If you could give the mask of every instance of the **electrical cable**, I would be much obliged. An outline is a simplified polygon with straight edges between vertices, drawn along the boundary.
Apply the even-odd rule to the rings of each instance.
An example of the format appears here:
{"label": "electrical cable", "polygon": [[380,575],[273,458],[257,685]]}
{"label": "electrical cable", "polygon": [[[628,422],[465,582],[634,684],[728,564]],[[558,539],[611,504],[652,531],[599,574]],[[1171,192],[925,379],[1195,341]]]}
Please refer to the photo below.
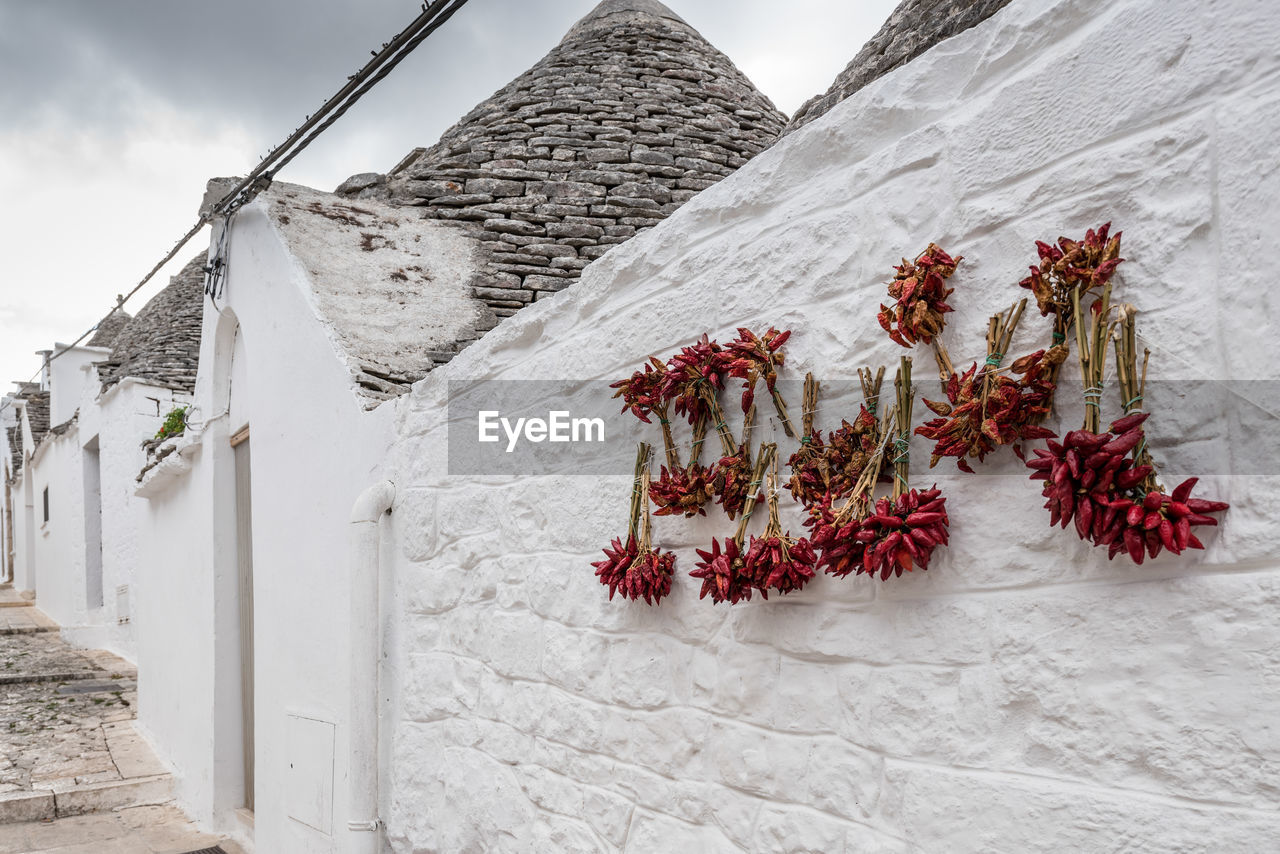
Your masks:
{"label": "electrical cable", "polygon": [[[433,32],[450,19],[469,0],[434,0],[423,5],[421,14],[390,41],[384,44],[360,70],[347,78],[347,83],[325,102],[317,113],[308,115],[300,126],[281,143],[270,150],[260,163],[215,203],[202,212],[197,222],[149,272],[126,294],[117,296],[116,304],[106,315],[72,342],[53,352],[27,382],[34,381],[53,360],[74,348],[124,307],[125,303],[147,284],[207,224],[219,216],[228,216],[269,187],[276,173],[306,148],[415,49]],[[0,411],[10,404],[5,399]]]}

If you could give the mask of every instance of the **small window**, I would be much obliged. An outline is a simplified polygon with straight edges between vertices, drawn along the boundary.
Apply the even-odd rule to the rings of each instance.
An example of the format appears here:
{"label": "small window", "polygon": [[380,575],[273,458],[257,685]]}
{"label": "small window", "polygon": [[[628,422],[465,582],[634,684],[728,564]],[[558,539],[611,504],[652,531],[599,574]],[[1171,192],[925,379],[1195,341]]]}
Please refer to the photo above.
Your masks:
{"label": "small window", "polygon": [[50,515],[49,506],[49,488],[46,486],[43,491],[43,520],[46,524],[49,520]]}

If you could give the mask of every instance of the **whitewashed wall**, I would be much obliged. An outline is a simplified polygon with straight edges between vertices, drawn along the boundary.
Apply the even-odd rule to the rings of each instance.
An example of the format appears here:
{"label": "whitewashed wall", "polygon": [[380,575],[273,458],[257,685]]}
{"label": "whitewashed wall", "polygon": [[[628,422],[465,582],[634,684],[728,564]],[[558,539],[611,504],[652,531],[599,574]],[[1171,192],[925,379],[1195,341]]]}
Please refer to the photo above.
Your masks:
{"label": "whitewashed wall", "polygon": [[[979,355],[986,316],[1013,301],[1037,240],[1113,221],[1126,232],[1119,293],[1145,310],[1139,324],[1163,376],[1276,378],[1269,325],[1277,320],[1268,264],[1249,262],[1280,229],[1280,176],[1273,148],[1280,135],[1280,17],[1274,4],[1241,0],[1016,0],[1000,14],[885,77],[699,196],[662,224],[593,264],[574,288],[527,309],[418,385],[403,413],[395,471],[402,642],[391,649],[395,721],[388,832],[395,852],[612,851],[1238,852],[1272,850],[1279,835],[1280,582],[1271,517],[1279,483],[1273,476],[1207,478],[1203,490],[1234,505],[1205,552],[1131,567],[1048,528],[1037,487],[1006,459],[986,478],[936,470],[952,511],[953,547],[925,573],[884,583],[820,578],[801,594],[731,608],[697,600],[693,548],[732,531],[722,515],[692,524],[658,521],[658,539],[680,553],[675,591],[660,608],[608,600],[589,565],[609,538],[625,531],[629,477],[448,477],[445,462],[447,380],[597,378],[603,384],[705,332],[729,336],[737,325],[791,327],[791,375],[851,380],[858,366],[898,360],[873,318],[894,262],[935,240],[964,257],[950,318],[956,359]],[[1235,417],[1164,396],[1151,426],[1170,477],[1193,469],[1196,444],[1229,445],[1234,472],[1258,471]],[[1014,349],[1029,350],[1048,334],[1029,316]],[[922,351],[915,360],[927,393],[931,359]]]}
{"label": "whitewashed wall", "polygon": [[24,409],[19,414],[18,428],[21,432],[22,453],[24,458],[12,487],[14,544],[14,572],[13,585],[16,590],[30,593],[36,591],[35,563],[32,555],[37,526],[34,513],[34,486],[28,461],[32,440],[29,422]]}
{"label": "whitewashed wall", "polygon": [[[74,426],[64,434],[46,437],[29,462],[32,486],[35,533],[30,558],[35,567],[35,584],[41,609],[61,625],[77,625],[83,618],[85,607],[82,585],[77,582],[83,578],[84,556],[84,520],[83,489],[78,442],[79,431]],[[49,496],[49,520],[44,521],[43,494],[47,487]]]}
{"label": "whitewashed wall", "polygon": [[[30,463],[33,491],[36,530],[32,549],[40,607],[61,626],[73,628],[84,625],[88,619],[85,595],[85,510],[80,428],[78,420],[59,435],[49,434],[34,450]],[[82,347],[65,349],[63,345],[54,345],[63,354],[50,363],[49,379],[50,401],[49,423],[51,427],[61,426],[78,414],[86,387],[96,385],[96,374],[90,363],[109,357],[109,349]],[[43,517],[43,492],[47,487],[49,491],[50,517],[46,524]]]}
{"label": "whitewashed wall", "polygon": [[[240,782],[239,665],[233,453],[228,439],[247,423],[251,428],[255,662],[256,820],[251,835],[258,851],[334,852],[339,828],[345,830],[345,719],[347,707],[348,520],[355,498],[373,481],[393,439],[393,405],[366,412],[353,390],[352,376],[314,312],[307,275],[266,214],[267,197],[240,211],[233,225],[229,275],[216,311],[207,300],[191,430],[180,442],[184,449],[157,467],[142,486],[150,510],[140,532],[142,554],[136,578],[140,724],[177,771],[179,799],[200,821],[244,834],[233,813],[245,802]],[[301,770],[295,721],[300,718],[332,725],[334,760],[314,774]],[[328,810],[303,810],[305,799],[325,790],[332,792]],[[293,817],[323,811],[326,827],[309,826]],[[325,765],[308,754],[309,767]]]}
{"label": "whitewashed wall", "polygon": [[[137,487],[136,477],[148,459],[141,443],[155,435],[165,416],[174,406],[187,402],[191,396],[126,377],[103,393],[95,375],[82,398],[78,427],[80,452],[96,437],[101,484],[102,600],[100,607],[86,609],[80,622],[64,625],[64,637],[81,646],[107,649],[136,662],[133,604],[136,598],[134,575],[142,553],[141,522],[147,510],[147,502],[134,494]],[[83,576],[76,581],[83,590],[88,584]]]}

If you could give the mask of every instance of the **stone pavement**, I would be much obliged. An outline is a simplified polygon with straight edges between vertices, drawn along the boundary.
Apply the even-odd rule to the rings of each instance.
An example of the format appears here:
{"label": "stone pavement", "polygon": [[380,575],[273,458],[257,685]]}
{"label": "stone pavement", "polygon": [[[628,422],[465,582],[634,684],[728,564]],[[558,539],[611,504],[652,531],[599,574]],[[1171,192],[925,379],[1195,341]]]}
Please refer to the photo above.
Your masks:
{"label": "stone pavement", "polygon": [[73,649],[62,640],[56,624],[7,585],[0,585],[0,854],[44,852],[63,854],[141,854],[190,852],[220,844],[227,854],[240,851],[214,837],[199,833],[170,801],[172,776],[133,727],[136,710],[136,671],[131,664],[105,651]]}
{"label": "stone pavement", "polygon": [[108,814],[87,815],[43,822],[34,822],[0,826],[0,854],[184,854],[218,846],[227,854],[244,854],[243,850],[232,842],[201,832],[173,805],[148,805],[121,808]]}

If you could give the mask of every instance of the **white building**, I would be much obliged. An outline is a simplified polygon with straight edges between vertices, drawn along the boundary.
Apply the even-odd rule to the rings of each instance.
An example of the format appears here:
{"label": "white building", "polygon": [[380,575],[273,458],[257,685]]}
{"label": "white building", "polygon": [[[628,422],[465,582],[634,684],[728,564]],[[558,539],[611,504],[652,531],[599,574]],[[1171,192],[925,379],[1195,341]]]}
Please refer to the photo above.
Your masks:
{"label": "white building", "polygon": [[204,256],[191,263],[134,317],[119,312],[108,317],[84,346],[57,345],[49,352],[39,389],[13,397],[15,413],[23,421],[14,427],[12,456],[15,535],[17,588],[38,596],[41,609],[61,625],[66,638],[80,645],[109,649],[133,661],[136,657],[130,609],[132,577],[138,560],[138,525],[147,505],[133,495],[136,475],[148,459],[143,444],[154,436],[169,411],[189,400],[194,381],[199,342]]}
{"label": "white building", "polygon": [[[673,594],[657,608],[607,599],[589,564],[624,527],[632,475],[579,477],[570,447],[553,475],[451,475],[448,448],[474,425],[448,407],[458,388],[505,380],[565,381],[606,390],[651,355],[742,326],[792,329],[786,373],[839,381],[902,355],[874,321],[893,264],[935,240],[964,257],[948,327],[969,340],[1014,299],[1036,243],[1112,221],[1125,231],[1121,297],[1138,304],[1156,370],[1208,379],[1267,376],[1268,267],[1239,263],[1280,227],[1280,189],[1267,145],[1279,132],[1280,15],[1247,0],[1217,5],[1144,0],[978,3],[944,12],[906,3],[847,72],[765,151],[778,117],[694,31],[654,0],[606,0],[543,61],[388,175],[357,175],[336,196],[279,183],[215,228],[187,431],[109,465],[107,435],[147,434],[180,389],[144,417],[149,387],[123,379],[91,397],[75,358],[14,405],[14,546],[19,585],[91,627],[89,542],[93,437],[101,455],[103,594],[127,585],[143,729],[175,769],[178,798],[201,822],[251,838],[259,852],[653,851],[1103,851],[1126,839],[1142,851],[1265,851],[1280,832],[1280,744],[1274,732],[1280,588],[1266,514],[1279,485],[1235,439],[1204,491],[1233,504],[1205,553],[1130,567],[1048,528],[1036,485],[1009,459],[976,476],[930,471],[949,496],[953,542],[929,570],[884,583],[820,578],[798,594],[729,607],[698,600],[692,550],[728,533],[723,517],[657,522],[656,540],[680,556]],[[1169,473],[1198,466],[1197,446],[1248,433],[1236,415],[1152,391],[1154,449]],[[55,486],[48,537],[38,540],[43,485]],[[1019,351],[1041,344],[1029,318],[1015,340]],[[107,382],[132,374],[113,352]],[[109,569],[108,554],[128,554],[133,571]]]}

